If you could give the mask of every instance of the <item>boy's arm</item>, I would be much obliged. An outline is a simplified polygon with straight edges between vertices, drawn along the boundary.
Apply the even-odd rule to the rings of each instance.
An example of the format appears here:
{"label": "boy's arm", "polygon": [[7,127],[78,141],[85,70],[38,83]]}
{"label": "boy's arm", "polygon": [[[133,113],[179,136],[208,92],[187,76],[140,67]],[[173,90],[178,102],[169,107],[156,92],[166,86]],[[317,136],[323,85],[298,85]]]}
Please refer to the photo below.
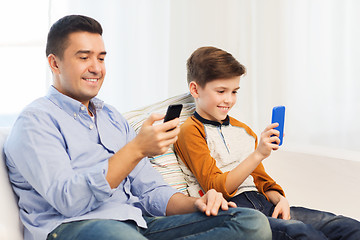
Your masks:
{"label": "boy's arm", "polygon": [[265,195],[265,196],[268,200],[272,202],[269,196],[268,195],[268,191],[275,191],[279,193],[280,195],[285,196],[285,194],[283,190],[280,185],[277,184],[265,171],[264,167],[262,163],[260,163],[251,175],[253,176],[255,185],[259,191],[260,192]]}
{"label": "boy's arm", "polygon": [[[257,189],[269,199],[266,192],[270,190],[274,190],[278,192],[284,196],[284,193],[281,187],[266,173],[263,165],[261,161],[263,160],[270,154],[272,150],[276,150],[278,147],[271,144],[268,144],[273,142],[274,137],[272,137],[272,129],[276,125],[270,125],[261,133],[259,147],[258,146],[258,139],[255,133],[245,124],[231,117],[230,120],[232,125],[241,127],[245,129],[247,133],[255,138],[255,150],[258,154],[257,157],[252,154],[247,158],[252,158],[255,163],[256,161],[254,158],[258,158],[257,161],[260,161],[260,162],[251,174],[253,176],[255,185],[256,185]],[[273,148],[276,147],[276,149]]]}
{"label": "boy's arm", "polygon": [[176,153],[195,176],[198,182],[205,191],[212,189],[222,193],[225,198],[228,199],[232,197],[234,193],[229,193],[225,187],[225,183],[228,172],[224,173],[216,166],[216,161],[211,156],[205,138],[205,132],[202,124],[192,117],[183,122],[177,141],[174,145]]}
{"label": "boy's arm", "polygon": [[[178,140],[175,144],[175,149],[178,155],[195,176],[202,188],[206,190],[213,188],[218,191],[222,192],[225,198],[227,199],[231,198],[240,184],[251,174],[254,178],[255,184],[259,191],[266,195],[265,191],[270,190],[275,190],[284,195],[283,191],[280,186],[276,184],[274,180],[268,175],[267,175],[261,162],[266,157],[263,151],[263,147],[253,153],[235,168],[232,171],[223,173],[220,169],[217,168],[215,159],[212,158],[205,139],[205,133],[203,129],[203,125],[193,117],[190,118],[182,125]],[[268,130],[273,129],[269,126],[266,130],[269,141],[275,141],[268,136],[275,133]],[[264,152],[269,152],[275,146],[266,146],[269,148]],[[261,142],[262,146],[265,143]]]}
{"label": "boy's arm", "polygon": [[277,191],[269,190],[271,191],[267,191],[266,194],[268,197],[270,202],[274,204],[275,206],[275,208],[272,215],[273,218],[280,218],[285,220],[289,220],[290,218],[290,208],[288,200]]}

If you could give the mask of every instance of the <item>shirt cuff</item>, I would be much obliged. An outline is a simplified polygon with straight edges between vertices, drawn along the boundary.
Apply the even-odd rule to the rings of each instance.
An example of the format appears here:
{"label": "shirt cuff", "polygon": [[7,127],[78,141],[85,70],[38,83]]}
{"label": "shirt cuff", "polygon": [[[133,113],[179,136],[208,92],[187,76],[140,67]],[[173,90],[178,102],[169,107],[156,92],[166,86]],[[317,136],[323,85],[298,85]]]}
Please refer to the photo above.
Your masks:
{"label": "shirt cuff", "polygon": [[[107,161],[105,161],[99,166],[98,164],[94,170],[94,172],[90,172],[90,173],[86,175],[87,182],[90,189],[93,193],[95,197],[98,201],[103,201],[107,199],[112,196],[112,195],[116,189],[112,189],[106,179],[107,166]],[[98,170],[100,167],[100,171]]]}

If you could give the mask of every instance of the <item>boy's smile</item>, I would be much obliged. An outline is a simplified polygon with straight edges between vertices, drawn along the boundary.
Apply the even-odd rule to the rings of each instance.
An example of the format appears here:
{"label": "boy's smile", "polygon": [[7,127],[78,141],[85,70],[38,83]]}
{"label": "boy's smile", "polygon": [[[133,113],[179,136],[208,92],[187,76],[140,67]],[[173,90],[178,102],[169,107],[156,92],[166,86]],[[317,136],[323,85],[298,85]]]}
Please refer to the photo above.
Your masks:
{"label": "boy's smile", "polygon": [[196,104],[196,110],[199,115],[205,119],[222,123],[222,122],[227,116],[231,108],[235,105],[237,97],[237,92],[239,88],[240,76],[227,79],[218,79],[207,83],[203,88],[194,82],[191,82],[189,87],[191,93],[195,100]]}

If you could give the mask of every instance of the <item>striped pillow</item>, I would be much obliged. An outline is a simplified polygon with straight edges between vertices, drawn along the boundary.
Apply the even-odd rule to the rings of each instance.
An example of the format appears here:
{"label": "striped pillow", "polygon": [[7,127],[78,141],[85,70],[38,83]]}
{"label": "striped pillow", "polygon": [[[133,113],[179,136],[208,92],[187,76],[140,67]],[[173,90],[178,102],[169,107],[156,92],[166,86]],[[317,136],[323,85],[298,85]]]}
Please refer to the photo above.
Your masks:
{"label": "striped pillow", "polygon": [[[195,106],[194,101],[192,97],[189,93],[185,93],[165,100],[145,107],[143,108],[124,113],[123,112],[123,116],[127,119],[129,123],[134,129],[138,133],[144,121],[148,118],[151,113],[156,113],[165,114],[165,113],[169,104],[183,104],[183,108],[180,117],[180,124],[182,124],[187,118],[193,114],[195,110]],[[177,189],[183,193],[189,196],[187,189],[187,184],[185,180],[184,175],[178,163],[176,155],[175,155],[173,146],[171,145],[168,150],[165,154],[149,158],[153,166],[163,177],[166,182],[171,186]],[[159,121],[154,124],[158,124],[163,121]]]}

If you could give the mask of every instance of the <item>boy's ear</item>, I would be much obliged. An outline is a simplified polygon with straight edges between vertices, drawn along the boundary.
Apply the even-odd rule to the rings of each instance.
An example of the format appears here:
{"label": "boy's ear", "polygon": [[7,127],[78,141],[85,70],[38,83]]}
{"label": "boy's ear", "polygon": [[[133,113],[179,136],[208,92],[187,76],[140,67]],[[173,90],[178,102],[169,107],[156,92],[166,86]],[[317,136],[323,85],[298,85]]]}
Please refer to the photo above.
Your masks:
{"label": "boy's ear", "polygon": [[195,99],[198,98],[198,90],[199,86],[196,82],[192,81],[189,83],[189,87],[190,93]]}
{"label": "boy's ear", "polygon": [[48,62],[52,72],[55,73],[59,73],[59,69],[57,61],[57,57],[53,54],[49,54],[48,58]]}

